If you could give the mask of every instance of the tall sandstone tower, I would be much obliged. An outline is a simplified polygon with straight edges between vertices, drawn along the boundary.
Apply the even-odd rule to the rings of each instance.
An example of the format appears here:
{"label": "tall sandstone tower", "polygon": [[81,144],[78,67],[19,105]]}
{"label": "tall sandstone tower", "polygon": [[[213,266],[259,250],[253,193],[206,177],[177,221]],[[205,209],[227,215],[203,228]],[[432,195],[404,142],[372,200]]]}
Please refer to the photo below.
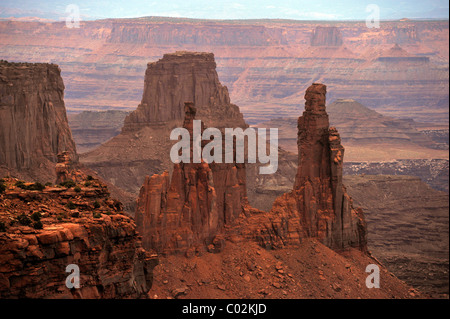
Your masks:
{"label": "tall sandstone tower", "polygon": [[367,233],[363,212],[353,207],[353,203],[342,182],[342,175],[344,148],[341,144],[340,136],[334,127],[329,127],[329,121],[325,106],[326,94],[326,85],[314,83],[305,91],[305,110],[298,120],[298,167],[293,190],[278,197],[275,201],[269,214],[257,217],[259,220],[248,233],[264,247],[275,248],[287,245],[299,245],[303,238],[313,237],[318,239],[327,246],[336,250],[341,250],[350,247],[356,247],[364,251],[367,249]]}

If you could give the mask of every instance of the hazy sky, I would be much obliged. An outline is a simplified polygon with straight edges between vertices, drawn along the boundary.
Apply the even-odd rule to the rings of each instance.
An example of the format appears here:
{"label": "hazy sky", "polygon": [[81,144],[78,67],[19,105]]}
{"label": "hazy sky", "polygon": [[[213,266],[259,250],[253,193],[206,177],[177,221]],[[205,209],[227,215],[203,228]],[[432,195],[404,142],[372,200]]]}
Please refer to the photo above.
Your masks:
{"label": "hazy sky", "polygon": [[123,18],[149,16],[163,16],[212,19],[245,19],[268,18],[308,20],[335,20],[350,19],[365,20],[368,15],[366,8],[368,4],[375,4],[379,6],[381,19],[418,18],[449,18],[449,1],[435,0],[406,1],[384,0],[345,0],[341,1],[335,0],[275,0],[192,0],[129,0],[125,1],[113,0],[108,1],[78,0],[0,0],[0,17],[20,17],[29,16],[59,20],[64,20],[66,15],[66,8],[70,3],[78,6],[82,19],[115,18]]}

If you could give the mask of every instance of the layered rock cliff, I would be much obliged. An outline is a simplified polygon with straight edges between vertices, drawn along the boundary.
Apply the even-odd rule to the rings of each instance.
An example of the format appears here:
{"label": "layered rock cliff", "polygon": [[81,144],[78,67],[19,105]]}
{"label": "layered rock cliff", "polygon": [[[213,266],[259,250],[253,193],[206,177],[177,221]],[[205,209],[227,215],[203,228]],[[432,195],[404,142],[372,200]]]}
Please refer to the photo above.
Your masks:
{"label": "layered rock cliff", "polygon": [[[221,249],[221,240],[219,234],[226,223],[230,224],[241,215],[248,204],[246,195],[245,176],[245,166],[233,163],[215,163],[209,164],[203,161],[199,163],[175,163],[171,180],[167,171],[159,175],[147,176],[143,185],[140,190],[135,217],[138,230],[143,235],[143,243],[145,248],[155,250],[159,253],[183,253],[190,249],[203,249],[210,245],[209,249]],[[192,103],[185,103],[185,118],[183,127],[189,131],[191,138],[191,145],[193,141],[193,124],[196,114],[196,109]],[[191,155],[193,151],[191,146]]]}
{"label": "layered rock cliff", "polygon": [[298,120],[298,167],[293,190],[277,198],[274,203],[269,216],[261,216],[260,221],[263,226],[255,226],[253,237],[265,247],[278,247],[291,244],[300,244],[303,238],[310,237],[317,238],[328,247],[338,250],[345,249],[349,247],[357,247],[362,250],[366,250],[366,227],[362,211],[354,208],[351,199],[342,183],[342,175],[344,148],[341,144],[339,135],[336,129],[329,126],[329,122],[325,107],[326,85],[315,83],[306,90],[305,99],[305,110]]}
{"label": "layered rock cliff", "polygon": [[[133,219],[123,213],[121,203],[110,198],[106,186],[97,179],[88,179],[74,186],[68,184],[64,187],[53,185],[43,186],[39,184],[28,183],[11,178],[1,180],[6,190],[0,194],[0,280],[0,298],[145,298],[152,285],[154,267],[158,264],[157,255],[152,255],[144,250]],[[77,265],[79,270],[79,287],[72,288],[66,287],[66,280],[73,270],[65,272],[68,265]]]}
{"label": "layered rock cliff", "polygon": [[73,163],[78,161],[76,149],[67,120],[65,105],[63,100],[64,92],[64,86],[60,68],[53,64],[10,63],[6,61],[0,61],[0,68],[0,171],[5,174],[26,176],[32,179],[37,179],[43,182],[54,180],[54,165],[57,161],[57,154],[65,151],[69,153]]}

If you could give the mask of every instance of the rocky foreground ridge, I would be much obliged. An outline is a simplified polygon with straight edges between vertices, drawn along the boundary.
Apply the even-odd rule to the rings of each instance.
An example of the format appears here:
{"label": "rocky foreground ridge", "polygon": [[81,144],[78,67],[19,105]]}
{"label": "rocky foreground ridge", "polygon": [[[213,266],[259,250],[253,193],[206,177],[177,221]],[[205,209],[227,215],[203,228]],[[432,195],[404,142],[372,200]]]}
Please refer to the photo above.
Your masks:
{"label": "rocky foreground ridge", "polygon": [[[133,220],[123,212],[121,203],[110,198],[106,186],[98,180],[87,176],[82,183],[69,182],[58,184],[27,183],[13,178],[2,179],[3,190],[0,194],[0,298],[134,298],[145,297],[152,285],[153,269],[157,264],[157,258],[143,249]],[[71,264],[78,265],[80,272],[80,289],[70,289],[65,286],[66,279],[70,272],[66,272],[66,267]]]}

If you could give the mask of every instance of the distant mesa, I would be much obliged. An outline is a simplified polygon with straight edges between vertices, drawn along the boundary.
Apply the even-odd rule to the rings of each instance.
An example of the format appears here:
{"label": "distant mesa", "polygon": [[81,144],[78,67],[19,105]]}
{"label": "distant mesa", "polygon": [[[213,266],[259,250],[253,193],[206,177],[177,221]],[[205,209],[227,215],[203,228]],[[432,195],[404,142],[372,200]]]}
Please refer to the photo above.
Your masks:
{"label": "distant mesa", "polygon": [[337,47],[343,45],[343,40],[342,35],[338,27],[330,27],[318,26],[312,31],[311,43],[310,41],[311,46],[333,46]]}

